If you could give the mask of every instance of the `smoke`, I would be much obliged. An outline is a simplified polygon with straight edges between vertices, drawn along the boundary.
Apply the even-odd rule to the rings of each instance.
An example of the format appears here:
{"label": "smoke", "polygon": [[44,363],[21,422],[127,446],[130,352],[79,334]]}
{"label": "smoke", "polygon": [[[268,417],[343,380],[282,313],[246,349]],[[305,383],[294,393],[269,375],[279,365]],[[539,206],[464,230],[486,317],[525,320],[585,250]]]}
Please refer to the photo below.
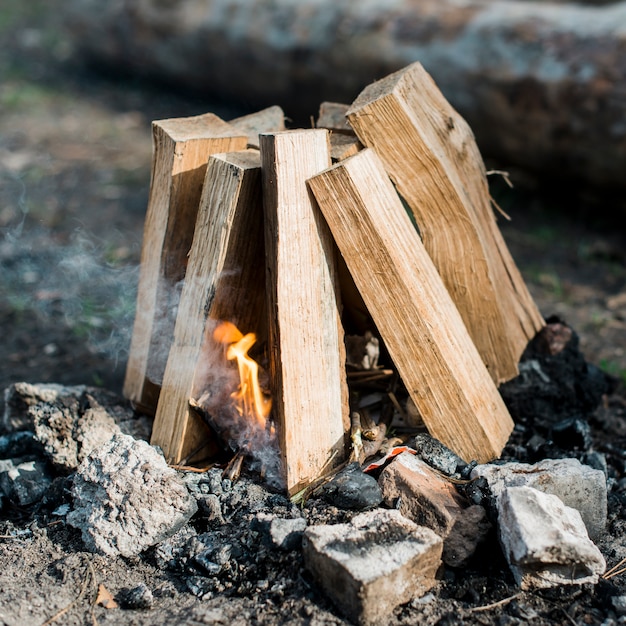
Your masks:
{"label": "smoke", "polygon": [[[213,337],[215,329],[221,323],[211,320],[206,324],[204,343],[194,381],[193,397],[201,408],[209,424],[216,432],[222,441],[234,451],[244,453],[248,459],[250,468],[260,473],[268,485],[277,489],[284,489],[284,475],[276,431],[270,416],[266,423],[259,422],[253,416],[243,414],[239,411],[233,397],[239,389],[240,381],[236,363],[226,358],[226,345],[218,342]],[[261,369],[259,377],[262,389],[268,389],[267,374]]]}

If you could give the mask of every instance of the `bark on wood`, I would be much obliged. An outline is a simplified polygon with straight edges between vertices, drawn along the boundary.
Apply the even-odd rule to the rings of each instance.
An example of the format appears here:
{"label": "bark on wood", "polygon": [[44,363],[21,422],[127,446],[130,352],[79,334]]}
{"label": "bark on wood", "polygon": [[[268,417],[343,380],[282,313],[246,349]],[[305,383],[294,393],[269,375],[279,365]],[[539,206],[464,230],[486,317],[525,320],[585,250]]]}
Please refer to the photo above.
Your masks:
{"label": "bark on wood", "polygon": [[[266,323],[264,246],[260,162],[258,150],[246,150],[210,157],[184,284],[181,295],[172,346],[170,351],[155,419],[151,443],[161,447],[167,459],[177,463],[186,458],[210,439],[211,433],[189,405],[190,398],[197,398],[207,389],[212,391],[224,376],[225,365],[223,350],[211,340],[216,320],[226,320],[234,323],[244,332],[254,332],[263,336]],[[201,450],[203,459],[211,448]]]}
{"label": "bark on wood", "polygon": [[306,186],[305,180],[330,166],[327,130],[315,129],[261,135],[260,142],[262,167],[268,276],[270,347],[270,370],[274,407],[288,490],[291,495],[306,486],[325,469],[330,469],[344,460],[348,423],[348,410],[343,333],[340,319],[334,245],[329,231]]}
{"label": "bark on wood", "polygon": [[248,135],[248,148],[259,148],[259,134],[285,130],[285,116],[281,107],[275,105],[251,114],[242,116],[229,121],[229,124],[237,130]]}
{"label": "bark on wood", "polygon": [[133,70],[216,92],[228,97],[265,106],[279,102],[290,116],[308,120],[321,100],[351,101],[366,84],[419,60],[433,76],[448,99],[473,127],[483,154],[542,173],[623,187],[626,167],[626,33],[626,2],[615,2],[602,7],[540,2],[467,0],[393,0],[385,2],[338,2],[334,0],[277,0],[272,3],[248,0],[185,0],[173,3],[125,0],[103,4],[95,0],[72,0],[71,29],[83,55]]}
{"label": "bark on wood", "polygon": [[424,247],[379,159],[372,150],[366,149],[308,181],[344,258],[406,387],[431,434],[468,461],[475,459],[483,462],[499,456],[513,427],[513,422],[468,333],[462,319]]}
{"label": "bark on wood", "polygon": [[363,144],[374,149],[380,157],[399,192],[412,210],[425,246],[440,274],[496,384],[516,377],[519,360],[528,342],[543,325],[543,320],[512,258],[496,224],[491,205],[484,165],[469,126],[452,108],[420,64],[415,63],[367,87],[353,104],[346,116]]}
{"label": "bark on wood", "polygon": [[208,158],[213,153],[244,149],[248,138],[212,113],[199,116],[153,121],[153,155],[150,193],[144,229],[136,314],[124,387],[124,395],[143,411],[154,414],[175,324],[174,313],[178,303],[180,284],[184,277]]}

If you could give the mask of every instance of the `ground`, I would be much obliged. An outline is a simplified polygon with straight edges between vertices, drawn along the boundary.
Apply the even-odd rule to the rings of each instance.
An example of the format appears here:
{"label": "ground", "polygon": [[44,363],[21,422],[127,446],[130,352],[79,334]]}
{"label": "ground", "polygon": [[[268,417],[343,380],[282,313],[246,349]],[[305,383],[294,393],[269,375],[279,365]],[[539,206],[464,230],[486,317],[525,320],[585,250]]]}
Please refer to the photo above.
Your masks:
{"label": "ground", "polygon": [[[0,62],[0,322],[0,389],[18,381],[97,385],[120,392],[131,330],[144,216],[148,195],[151,151],[150,120],[211,112],[228,119],[250,111],[246,104],[207,102],[160,87],[102,74],[82,65],[61,31],[62,14],[39,1],[4,0],[0,13],[0,39],[4,53]],[[619,227],[625,216],[623,201],[604,197],[601,190],[578,192],[573,181],[562,181],[557,189],[536,185],[528,177],[512,172],[516,188],[510,191],[501,181],[494,182],[494,195],[511,220],[499,219],[505,238],[543,314],[563,317],[580,334],[581,348],[588,360],[616,377],[621,386],[604,404],[623,441],[624,385],[626,378],[626,232]],[[16,539],[1,536],[0,569],[4,574],[3,591],[17,609],[4,617],[7,623],[41,623],[79,595],[85,575],[118,590],[146,581],[154,590],[166,580],[158,568],[142,561],[88,557],[66,530],[53,526]],[[450,605],[449,611],[420,609],[424,623],[453,623],[460,610],[468,623],[520,623],[535,611],[539,623],[600,623],[606,615],[601,593],[570,598],[567,603],[527,598],[515,610],[476,612],[467,609],[515,594],[509,580],[498,582],[483,570],[470,579],[448,574],[436,596]],[[277,607],[280,601],[264,595],[265,609],[251,597],[219,598],[201,604],[189,593],[164,594],[149,615],[136,610],[110,616],[99,608],[99,622],[134,624],[179,623],[250,623],[340,623],[325,603],[300,579],[291,591],[303,594],[289,619]],[[89,609],[69,611],[58,623],[91,623]],[[411,614],[398,614],[399,623],[412,619]],[[615,531],[623,528],[623,520],[613,519]],[[507,168],[505,163],[488,163],[496,169]],[[613,435],[609,430],[600,437],[609,442]],[[620,553],[608,555],[610,564]]]}

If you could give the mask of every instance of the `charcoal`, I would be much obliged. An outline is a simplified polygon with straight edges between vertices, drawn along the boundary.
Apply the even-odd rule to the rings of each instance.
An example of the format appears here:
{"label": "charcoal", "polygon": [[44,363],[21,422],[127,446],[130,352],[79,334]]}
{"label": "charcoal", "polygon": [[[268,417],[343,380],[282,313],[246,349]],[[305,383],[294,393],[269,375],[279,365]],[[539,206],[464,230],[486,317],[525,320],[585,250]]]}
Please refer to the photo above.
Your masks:
{"label": "charcoal", "polygon": [[375,479],[362,471],[358,463],[352,463],[337,474],[323,489],[323,496],[330,503],[342,509],[361,511],[377,507],[382,501],[383,497],[380,489]]}

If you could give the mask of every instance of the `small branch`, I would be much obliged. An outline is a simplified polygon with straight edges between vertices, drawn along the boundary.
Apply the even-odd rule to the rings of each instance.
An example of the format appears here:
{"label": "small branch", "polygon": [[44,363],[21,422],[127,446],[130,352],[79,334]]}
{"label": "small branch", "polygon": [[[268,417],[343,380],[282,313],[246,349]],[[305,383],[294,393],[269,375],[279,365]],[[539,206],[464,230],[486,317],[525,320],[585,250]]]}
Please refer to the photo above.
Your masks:
{"label": "small branch", "polygon": [[486,173],[487,176],[494,175],[500,175],[508,186],[511,188],[515,187],[510,179],[510,175],[508,171],[500,170],[488,170]]}
{"label": "small branch", "polygon": [[522,595],[520,592],[511,596],[490,604],[482,606],[469,609],[469,612],[480,612],[490,610],[507,604],[516,599]]}
{"label": "small branch", "polygon": [[626,557],[625,557],[616,564],[602,575],[601,578],[607,580],[617,574],[616,570],[617,570],[626,563]]}
{"label": "small branch", "polygon": [[79,593],[77,597],[69,604],[43,623],[42,626],[48,626],[56,621],[72,609],[83,597],[87,589],[89,583],[93,575],[93,570],[90,562],[86,568],[84,580]]}

